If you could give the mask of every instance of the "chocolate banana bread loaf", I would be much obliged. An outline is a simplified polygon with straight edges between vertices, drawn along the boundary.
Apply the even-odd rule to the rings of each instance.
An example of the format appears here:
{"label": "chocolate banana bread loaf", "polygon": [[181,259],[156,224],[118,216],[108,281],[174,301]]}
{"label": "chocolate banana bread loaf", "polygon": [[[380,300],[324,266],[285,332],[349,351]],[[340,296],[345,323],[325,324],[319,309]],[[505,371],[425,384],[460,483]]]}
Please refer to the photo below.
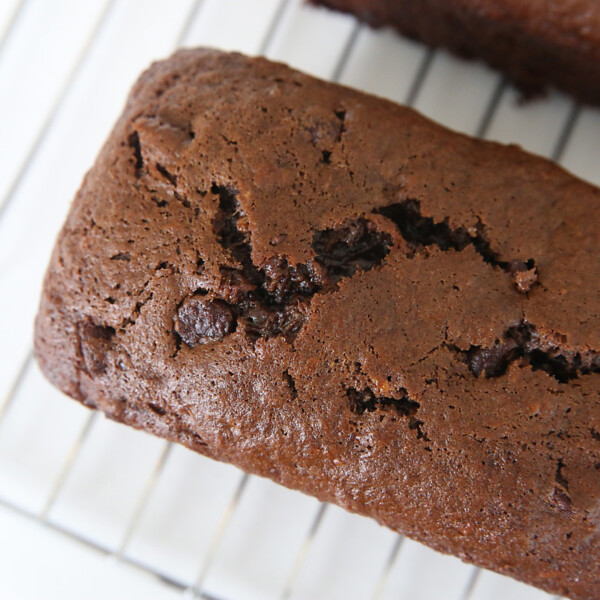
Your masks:
{"label": "chocolate banana bread loaf", "polygon": [[391,25],[404,34],[434,47],[445,47],[462,56],[480,58],[503,72],[526,93],[539,93],[550,83],[586,103],[600,104],[600,3],[596,0],[309,0],[313,3],[348,12],[375,26]]}
{"label": "chocolate banana bread loaf", "polygon": [[600,222],[600,192],[547,161],[506,146],[471,139],[436,126],[410,109],[308,76],[265,60],[198,49],[181,51],[145,72],[132,90],[127,106],[79,191],[57,241],[44,284],[35,337],[36,356],[46,376],[65,393],[113,418],[364,515],[437,549],[575,599],[600,598],[600,256],[597,234]]}

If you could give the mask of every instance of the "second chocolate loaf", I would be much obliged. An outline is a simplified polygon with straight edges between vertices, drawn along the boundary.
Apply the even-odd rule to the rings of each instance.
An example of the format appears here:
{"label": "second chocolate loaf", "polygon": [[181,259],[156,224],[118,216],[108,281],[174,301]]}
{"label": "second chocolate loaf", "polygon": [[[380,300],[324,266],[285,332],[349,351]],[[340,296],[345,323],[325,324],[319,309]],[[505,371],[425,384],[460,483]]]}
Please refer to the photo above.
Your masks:
{"label": "second chocolate loaf", "polygon": [[595,0],[567,0],[559,1],[537,0],[310,0],[314,3],[350,13],[375,26],[391,25],[404,34],[434,47],[445,47],[462,56],[479,58],[503,72],[526,93],[538,93],[551,84],[586,103],[600,104],[600,3]]}

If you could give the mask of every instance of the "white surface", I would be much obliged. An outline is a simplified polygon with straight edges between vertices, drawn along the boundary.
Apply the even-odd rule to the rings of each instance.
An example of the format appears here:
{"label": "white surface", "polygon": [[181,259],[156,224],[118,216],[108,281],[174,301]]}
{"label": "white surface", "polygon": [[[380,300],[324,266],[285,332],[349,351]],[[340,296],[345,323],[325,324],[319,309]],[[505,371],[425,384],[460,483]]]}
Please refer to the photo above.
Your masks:
{"label": "white surface", "polygon": [[292,566],[298,549],[309,528],[318,505],[316,500],[276,485],[272,482],[255,477],[250,479],[220,546],[217,551],[210,570],[205,581],[205,589],[219,598],[243,598],[249,600],[264,598],[279,598],[284,588],[286,577]]}
{"label": "white surface", "polygon": [[94,600],[120,599],[135,600],[173,600],[181,598],[181,593],[143,572],[109,558],[98,552],[67,537],[46,528],[35,521],[15,514],[0,506],[0,529],[2,536],[0,547],[1,581],[2,597],[12,600]]}
{"label": "white surface", "polygon": [[459,62],[445,53],[439,53],[434,56],[426,79],[415,103],[415,108],[447,127],[465,133],[475,135],[496,89],[500,81],[500,75],[477,62],[473,63]]}
{"label": "white surface", "polygon": [[529,586],[525,586],[510,578],[494,573],[486,571],[481,571],[470,600],[505,600],[511,598],[518,598],[524,600],[546,600],[548,595],[537,589]]}
{"label": "white surface", "polygon": [[345,46],[355,24],[354,20],[348,16],[333,12],[320,8],[309,8],[300,0],[290,0],[266,54],[271,59],[285,62],[294,67],[319,77],[327,78],[332,76]]}
{"label": "white surface", "polygon": [[[238,51],[253,55],[258,53],[261,47],[279,7],[279,0],[205,0],[201,8],[199,18],[195,19],[185,41],[185,46],[192,46],[198,44],[217,47],[224,50],[233,51]],[[223,19],[224,15],[230,15],[225,25]]]}
{"label": "white surface", "polygon": [[600,109],[591,109],[587,108],[582,110],[568,144],[562,161],[565,167],[577,175],[595,184],[600,186]]}
{"label": "white surface", "polygon": [[335,506],[328,506],[291,595],[292,600],[310,600],[316,598],[326,598],[330,600],[345,600],[349,598],[367,598],[372,594],[397,536],[373,521],[349,513]]}
{"label": "white surface", "polygon": [[[57,3],[44,0],[29,0],[0,62],[0,89],[4,91],[0,97],[0,114],[11,114],[14,118],[3,120],[3,134],[12,143],[0,145],[0,161],[6,173],[17,174],[33,145],[38,133],[43,127],[79,60],[86,43],[101,15],[106,0],[63,0]],[[15,179],[3,176],[0,180],[0,198],[4,198]],[[22,69],[25,60],[28,69]],[[54,26],[48,27],[50,21]]]}
{"label": "white surface", "polygon": [[[4,0],[0,5],[0,53],[11,31],[18,20],[21,12],[20,10],[25,4],[25,0]],[[2,57],[0,54],[0,61],[3,61]],[[13,30],[17,30],[16,26]]]}
{"label": "white surface", "polygon": [[[439,553],[413,541],[405,539],[387,580],[381,600],[396,600],[404,598],[412,600],[430,600],[434,598],[443,598],[443,600],[461,600],[465,589],[476,567],[462,563],[451,557]],[[439,593],[443,588],[443,596]],[[520,598],[518,594],[514,597]]]}
{"label": "white surface", "polygon": [[572,101],[558,92],[554,92],[544,99],[533,100],[528,103],[523,103],[516,90],[510,88],[505,90],[487,133],[489,139],[505,143],[518,143],[528,151],[547,156],[551,155],[567,121],[572,105]]}
{"label": "white surface", "polygon": [[23,385],[19,389],[5,418],[0,423],[0,497],[33,512],[39,513],[43,508],[53,485],[74,442],[89,417],[89,411],[77,403],[67,402],[61,393],[48,385],[36,365],[32,364]]}
{"label": "white surface", "polygon": [[412,87],[413,83],[426,56],[426,50],[422,45],[400,38],[390,30],[376,31],[362,25],[354,46],[340,78],[341,83],[393,100],[401,102],[406,100]]}
{"label": "white surface", "polygon": [[77,532],[83,537],[105,548],[116,550],[123,536],[144,485],[165,444],[162,440],[101,418],[95,421],[89,434],[49,515],[49,520],[67,530]]}
{"label": "white surface", "polygon": [[[151,60],[168,55],[176,44],[208,45],[254,53],[266,50],[268,56],[326,78],[339,73],[341,82],[402,102],[416,91],[416,107],[438,121],[466,133],[477,132],[485,116],[490,116],[487,138],[516,143],[550,157],[572,112],[572,101],[557,93],[522,107],[510,86],[497,95],[500,77],[482,66],[458,61],[443,53],[434,53],[419,90],[414,82],[427,64],[427,50],[386,30],[374,31],[348,17],[303,5],[300,0],[121,0],[107,4],[100,0],[24,0],[0,1],[0,30],[1,198],[18,182],[0,219],[0,528],[0,598],[182,598],[182,590],[143,573],[154,571],[190,587],[201,577],[205,589],[223,600],[294,598],[370,598],[377,588],[382,600],[540,600],[548,595],[492,573],[480,572],[470,595],[466,595],[474,568],[405,539],[390,564],[397,537],[374,523],[329,506],[313,532],[320,505],[314,500],[257,478],[249,478],[239,498],[240,472],[173,446],[163,464],[164,442],[98,418],[82,438],[90,413],[49,387],[33,364],[16,380],[31,347],[31,331],[41,279],[54,238],[77,187],[119,113],[132,82]],[[600,110],[583,109],[577,118],[563,156],[565,166],[583,177],[600,184]],[[41,513],[55,491],[57,495],[48,515],[51,523],[112,552],[122,547],[125,562],[120,563],[18,512]],[[488,115],[491,98],[497,99],[496,111]],[[129,559],[142,565],[143,570],[128,566]]]}
{"label": "white surface", "polygon": [[193,584],[210,550],[211,543],[223,518],[226,509],[240,483],[242,475],[237,469],[196,455],[187,449],[174,446],[141,520],[127,549],[127,554],[141,563],[161,572],[166,573],[189,585]]}

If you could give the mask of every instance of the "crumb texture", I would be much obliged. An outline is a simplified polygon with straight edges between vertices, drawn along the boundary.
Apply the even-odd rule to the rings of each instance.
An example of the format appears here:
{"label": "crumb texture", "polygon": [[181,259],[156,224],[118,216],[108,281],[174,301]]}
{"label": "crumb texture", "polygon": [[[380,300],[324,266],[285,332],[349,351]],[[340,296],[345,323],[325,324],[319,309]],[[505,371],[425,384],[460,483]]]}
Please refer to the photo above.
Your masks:
{"label": "crumb texture", "polygon": [[562,595],[584,600],[600,597],[600,262],[597,244],[600,192],[548,162],[513,148],[475,140],[444,130],[408,109],[310,77],[265,60],[199,49],[181,51],[147,70],[134,87],[123,114],[78,193],[57,243],[48,269],[36,327],[36,355],[46,375],[66,393],[113,418],[360,513],[431,546]]}

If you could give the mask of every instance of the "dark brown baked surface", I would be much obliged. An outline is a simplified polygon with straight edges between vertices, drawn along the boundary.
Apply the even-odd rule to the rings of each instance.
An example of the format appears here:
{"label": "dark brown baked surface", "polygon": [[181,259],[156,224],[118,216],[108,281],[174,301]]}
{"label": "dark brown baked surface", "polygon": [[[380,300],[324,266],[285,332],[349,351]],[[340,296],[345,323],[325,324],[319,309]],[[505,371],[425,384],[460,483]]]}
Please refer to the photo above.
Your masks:
{"label": "dark brown baked surface", "polygon": [[111,417],[375,519],[432,547],[574,599],[600,598],[600,254],[598,250],[600,191],[549,162],[511,147],[476,140],[442,129],[408,108],[310,77],[266,60],[199,49],[181,51],[146,71],[134,87],[123,114],[84,181],[58,239],[45,280],[35,335],[35,353],[46,376],[65,393]]}
{"label": "dark brown baked surface", "polygon": [[537,94],[551,84],[586,103],[600,104],[600,3],[596,0],[308,0],[314,3],[350,13],[374,26],[391,25],[402,33],[434,47],[444,47],[462,56],[481,59],[503,72],[519,87],[528,94]]}

